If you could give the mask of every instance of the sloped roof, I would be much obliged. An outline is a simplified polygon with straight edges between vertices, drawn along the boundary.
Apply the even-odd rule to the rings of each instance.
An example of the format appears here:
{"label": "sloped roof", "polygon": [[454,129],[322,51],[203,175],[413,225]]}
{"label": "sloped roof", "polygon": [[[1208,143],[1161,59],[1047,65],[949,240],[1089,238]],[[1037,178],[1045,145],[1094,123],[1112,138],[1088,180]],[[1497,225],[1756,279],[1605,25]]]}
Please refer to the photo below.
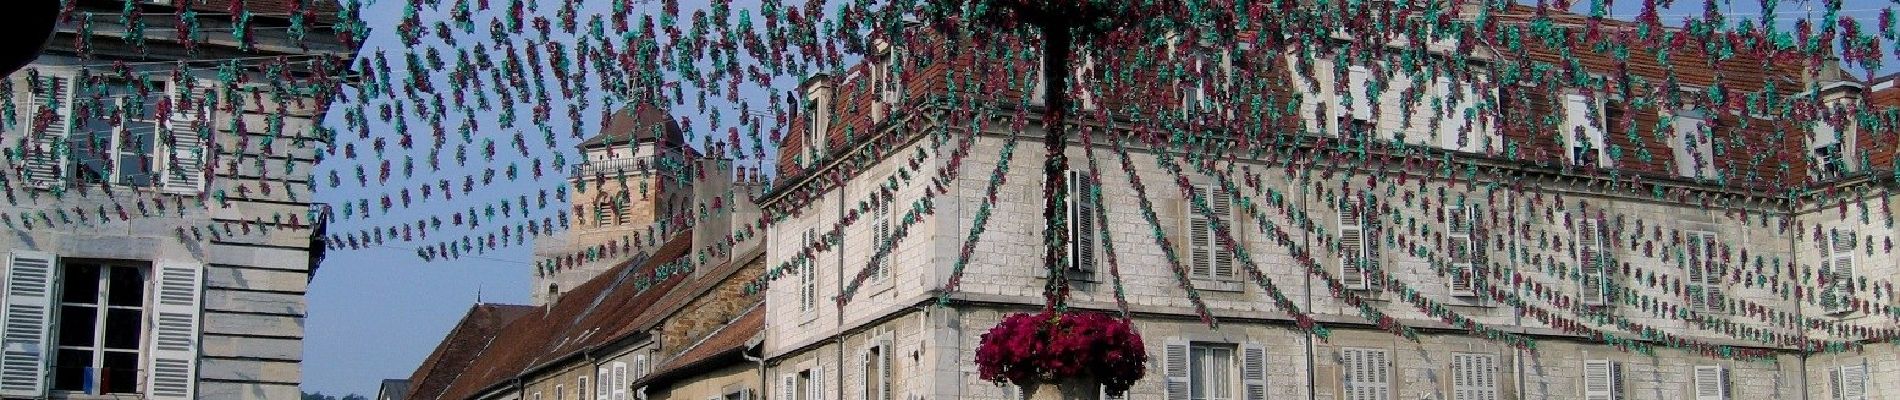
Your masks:
{"label": "sloped roof", "polygon": [[[463,399],[472,398],[508,380],[618,339],[630,332],[631,316],[643,313],[682,280],[677,278],[654,279],[654,273],[659,267],[685,256],[692,246],[689,232],[676,235],[646,259],[625,262],[560,296],[558,300],[514,321],[498,332],[490,345],[434,399]],[[431,398],[411,397],[418,400]]]}
{"label": "sloped roof", "polygon": [[408,389],[405,398],[420,399],[433,399],[438,397],[456,377],[462,373],[475,358],[484,352],[501,329],[522,316],[538,308],[533,306],[497,304],[475,304],[413,373],[408,382]]}
{"label": "sloped roof", "polygon": [[624,144],[636,142],[660,141],[668,147],[677,147],[684,144],[682,129],[665,109],[648,103],[641,103],[610,115],[603,123],[601,132],[577,145],[583,149]]}
{"label": "sloped roof", "polygon": [[765,306],[761,303],[753,306],[743,314],[671,359],[659,365],[652,373],[633,383],[633,387],[648,385],[661,385],[692,372],[719,366],[738,358],[752,340],[762,334]]}

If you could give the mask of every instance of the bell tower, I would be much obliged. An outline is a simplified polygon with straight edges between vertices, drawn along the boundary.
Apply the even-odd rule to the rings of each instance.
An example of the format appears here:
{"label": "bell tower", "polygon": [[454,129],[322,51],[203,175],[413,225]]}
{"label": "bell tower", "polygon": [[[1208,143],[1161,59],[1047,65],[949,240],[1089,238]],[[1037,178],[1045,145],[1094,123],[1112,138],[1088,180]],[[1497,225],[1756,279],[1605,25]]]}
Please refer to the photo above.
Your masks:
{"label": "bell tower", "polygon": [[535,242],[535,276],[532,291],[534,304],[548,304],[560,294],[611,268],[618,263],[659,246],[679,230],[674,211],[688,206],[693,197],[693,180],[687,165],[699,155],[684,144],[682,129],[666,110],[655,104],[643,103],[628,107],[608,117],[602,131],[577,145],[583,161],[574,166],[568,179],[570,227],[563,235],[542,237]]}

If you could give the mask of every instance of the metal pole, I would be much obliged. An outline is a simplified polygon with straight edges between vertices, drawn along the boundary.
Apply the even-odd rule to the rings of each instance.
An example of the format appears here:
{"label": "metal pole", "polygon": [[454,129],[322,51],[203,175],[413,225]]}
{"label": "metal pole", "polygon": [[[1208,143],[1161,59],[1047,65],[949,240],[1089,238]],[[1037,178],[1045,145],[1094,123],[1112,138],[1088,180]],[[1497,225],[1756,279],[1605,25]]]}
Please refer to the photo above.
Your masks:
{"label": "metal pole", "polygon": [[1066,173],[1067,169],[1065,120],[1068,64],[1073,38],[1068,25],[1050,21],[1042,25],[1044,54],[1041,66],[1045,83],[1043,120],[1046,155],[1044,183],[1045,210],[1045,263],[1050,275],[1045,292],[1047,298],[1046,309],[1065,310],[1069,287],[1066,274],[1068,240],[1066,215],[1067,201]]}

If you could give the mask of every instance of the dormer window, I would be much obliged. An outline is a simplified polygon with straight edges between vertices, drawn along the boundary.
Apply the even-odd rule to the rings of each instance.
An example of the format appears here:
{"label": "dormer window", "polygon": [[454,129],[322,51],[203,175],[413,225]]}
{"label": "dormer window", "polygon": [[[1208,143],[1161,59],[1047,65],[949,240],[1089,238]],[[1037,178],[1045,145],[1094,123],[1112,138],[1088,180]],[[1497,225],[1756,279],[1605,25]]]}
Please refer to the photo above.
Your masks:
{"label": "dormer window", "polygon": [[1483,98],[1478,95],[1480,89],[1470,81],[1454,81],[1453,77],[1441,76],[1434,79],[1434,91],[1438,107],[1437,144],[1442,149],[1470,152],[1483,152],[1487,147],[1489,138],[1479,124],[1481,109],[1480,102],[1487,98],[1497,98],[1496,92],[1487,90]]}
{"label": "dormer window", "polygon": [[1571,92],[1563,95],[1563,121],[1562,133],[1568,148],[1567,158],[1574,166],[1611,167],[1607,151],[1603,105],[1602,100],[1579,93]]}
{"label": "dormer window", "polygon": [[1678,174],[1682,177],[1704,179],[1713,179],[1717,177],[1713,148],[1714,139],[1708,114],[1698,110],[1686,110],[1673,112],[1674,139],[1672,145]]}
{"label": "dormer window", "polygon": [[[1093,110],[1096,106],[1094,97],[1087,86],[1098,81],[1094,78],[1099,76],[1094,55],[1085,53],[1078,49],[1071,57],[1071,73],[1067,83],[1070,92],[1079,92],[1079,95],[1071,95],[1068,100],[1070,106],[1085,110]],[[1032,106],[1045,106],[1045,97],[1050,85],[1042,69],[1043,58],[1038,57],[1034,66],[1035,76],[1034,85],[1030,95],[1029,101]]]}
{"label": "dormer window", "polygon": [[875,45],[873,51],[872,62],[869,67],[872,86],[876,94],[877,105],[872,108],[872,116],[874,121],[881,121],[893,112],[900,100],[902,86],[901,81],[901,64],[897,49],[887,41],[879,39]]}
{"label": "dormer window", "polygon": [[1818,180],[1838,178],[1854,170],[1853,160],[1850,149],[1852,129],[1842,129],[1826,122],[1816,122],[1813,129],[1814,133],[1807,146],[1814,171],[1811,175]]}

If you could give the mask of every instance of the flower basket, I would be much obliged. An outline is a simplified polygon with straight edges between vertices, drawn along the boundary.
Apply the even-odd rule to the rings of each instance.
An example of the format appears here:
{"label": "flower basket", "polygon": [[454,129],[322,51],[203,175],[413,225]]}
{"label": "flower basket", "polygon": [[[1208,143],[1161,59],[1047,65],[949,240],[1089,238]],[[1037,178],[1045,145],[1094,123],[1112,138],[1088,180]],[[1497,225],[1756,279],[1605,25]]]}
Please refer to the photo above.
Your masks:
{"label": "flower basket", "polygon": [[1037,313],[1009,315],[981,337],[976,356],[980,378],[999,383],[1014,383],[1036,398],[1097,398],[1097,385],[1110,394],[1121,394],[1144,375],[1147,355],[1139,335],[1128,321],[1095,312]]}

